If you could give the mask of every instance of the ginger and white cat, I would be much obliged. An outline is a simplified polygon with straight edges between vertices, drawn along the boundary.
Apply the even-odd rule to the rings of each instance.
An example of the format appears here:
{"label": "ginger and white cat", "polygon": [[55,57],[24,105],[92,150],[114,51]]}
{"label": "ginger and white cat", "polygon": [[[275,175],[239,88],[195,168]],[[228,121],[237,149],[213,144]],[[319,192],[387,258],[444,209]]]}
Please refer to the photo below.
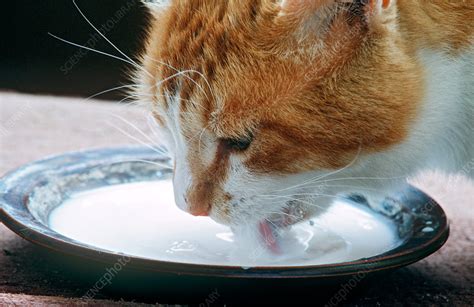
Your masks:
{"label": "ginger and white cat", "polygon": [[285,225],[318,214],[340,193],[362,193],[373,202],[402,188],[408,177],[427,167],[456,173],[474,158],[474,1],[406,0],[172,0],[168,1],[148,1],[152,12],[147,47],[141,64],[149,74],[137,73],[138,95],[149,98],[174,162],[175,201],[183,209],[194,215],[205,215],[230,226],[249,225],[268,231],[267,223]]}

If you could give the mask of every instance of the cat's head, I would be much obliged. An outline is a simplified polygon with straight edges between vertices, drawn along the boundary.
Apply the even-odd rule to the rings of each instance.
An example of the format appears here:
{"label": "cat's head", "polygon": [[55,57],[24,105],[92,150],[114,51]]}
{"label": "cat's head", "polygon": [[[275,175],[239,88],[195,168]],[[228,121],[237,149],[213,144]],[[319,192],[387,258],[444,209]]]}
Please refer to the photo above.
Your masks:
{"label": "cat's head", "polygon": [[174,180],[176,201],[179,207],[195,215],[208,215],[222,223],[236,225],[255,222],[272,216],[301,217],[315,212],[318,207],[344,188],[329,183],[324,191],[318,190],[316,177],[325,178],[345,167],[349,169],[364,162],[364,156],[386,150],[401,142],[406,136],[420,99],[419,68],[411,59],[409,46],[404,46],[397,24],[396,1],[380,0],[355,1],[341,0],[175,0],[171,1],[151,1],[152,17],[147,47],[143,60],[144,71],[139,73],[140,95],[151,100],[155,117],[163,132],[174,163]]}

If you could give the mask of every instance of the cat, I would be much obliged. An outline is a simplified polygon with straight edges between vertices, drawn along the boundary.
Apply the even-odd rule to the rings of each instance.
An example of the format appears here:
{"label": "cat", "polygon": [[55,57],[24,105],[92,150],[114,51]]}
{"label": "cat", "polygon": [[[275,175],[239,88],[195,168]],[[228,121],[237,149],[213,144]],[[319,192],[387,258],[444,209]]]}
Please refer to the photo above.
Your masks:
{"label": "cat", "polygon": [[141,62],[144,69],[136,73],[137,95],[148,100],[174,164],[174,183],[176,204],[182,209],[196,216],[208,216],[220,223],[234,227],[243,225],[258,228],[264,237],[271,231],[270,224],[283,227],[319,214],[340,194],[362,193],[370,202],[377,202],[403,188],[408,177],[423,169],[437,169],[455,173],[474,160],[474,46],[474,1],[384,0],[182,0],[146,1],[151,15],[146,47]]}

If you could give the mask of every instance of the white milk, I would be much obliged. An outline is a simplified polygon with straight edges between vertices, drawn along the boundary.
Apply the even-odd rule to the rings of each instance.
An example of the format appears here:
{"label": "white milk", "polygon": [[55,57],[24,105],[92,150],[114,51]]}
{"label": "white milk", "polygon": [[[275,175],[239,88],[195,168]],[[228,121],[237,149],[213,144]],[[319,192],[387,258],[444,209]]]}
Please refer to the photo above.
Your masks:
{"label": "white milk", "polygon": [[76,194],[52,212],[50,216],[50,227],[55,231],[65,236],[94,247],[135,256],[173,262],[250,267],[258,265],[287,266],[313,265],[345,262],[373,256],[390,250],[398,244],[393,227],[388,221],[381,217],[376,217],[364,209],[342,202],[336,202],[326,213],[312,221],[296,225],[281,238],[287,252],[281,256],[272,255],[261,249],[234,242],[234,236],[229,228],[216,223],[205,217],[194,217],[178,209],[174,203],[172,181],[152,182],[136,183],[102,188]]}

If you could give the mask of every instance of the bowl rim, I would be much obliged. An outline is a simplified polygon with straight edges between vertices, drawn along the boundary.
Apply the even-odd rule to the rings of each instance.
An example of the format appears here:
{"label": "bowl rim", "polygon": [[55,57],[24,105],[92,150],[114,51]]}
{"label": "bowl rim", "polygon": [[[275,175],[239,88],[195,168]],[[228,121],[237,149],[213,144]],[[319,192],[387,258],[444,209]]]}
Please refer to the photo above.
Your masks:
{"label": "bowl rim", "polygon": [[[449,237],[450,227],[445,213],[439,203],[415,187],[410,188],[427,198],[434,211],[438,212],[439,226],[434,236],[430,239],[414,245],[411,238],[400,246],[380,255],[348,262],[329,264],[290,266],[260,266],[245,268],[239,266],[199,264],[165,261],[128,255],[99,248],[79,242],[55,232],[34,218],[26,205],[28,195],[24,195],[22,204],[12,204],[3,197],[9,193],[3,183],[14,177],[26,178],[30,175],[27,171],[38,166],[60,161],[73,160],[73,164],[87,161],[91,155],[98,157],[96,162],[116,163],[121,160],[101,159],[115,155],[119,156],[134,154],[158,156],[156,152],[142,146],[122,146],[69,152],[57,155],[53,155],[27,164],[9,172],[0,179],[0,221],[8,228],[19,236],[32,243],[67,256],[72,256],[108,265],[116,263],[122,258],[128,258],[127,268],[140,271],[181,275],[210,277],[269,279],[319,278],[350,276],[394,269],[414,263],[434,253],[444,245]],[[22,211],[28,218],[32,218],[38,222],[38,229],[31,228],[24,219],[16,218],[7,210],[7,206],[19,206]],[[411,247],[403,250],[406,245]]]}

